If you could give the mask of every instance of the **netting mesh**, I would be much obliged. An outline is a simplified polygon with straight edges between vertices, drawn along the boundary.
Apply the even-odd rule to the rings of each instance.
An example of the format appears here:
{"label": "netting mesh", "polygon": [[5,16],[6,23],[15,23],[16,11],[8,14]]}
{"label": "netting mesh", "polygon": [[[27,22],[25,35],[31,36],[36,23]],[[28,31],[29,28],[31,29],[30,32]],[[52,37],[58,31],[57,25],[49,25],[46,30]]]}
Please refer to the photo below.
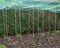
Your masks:
{"label": "netting mesh", "polygon": [[6,0],[1,0],[0,3],[0,10],[3,9],[14,9],[24,11],[28,11],[30,8],[30,10],[34,9],[45,10],[50,10],[48,11],[59,13],[60,11],[60,1],[58,0],[50,0],[52,1],[47,0],[41,1],[43,0],[29,0],[31,1],[25,0],[19,0],[21,1],[17,0],[10,0],[12,1]]}

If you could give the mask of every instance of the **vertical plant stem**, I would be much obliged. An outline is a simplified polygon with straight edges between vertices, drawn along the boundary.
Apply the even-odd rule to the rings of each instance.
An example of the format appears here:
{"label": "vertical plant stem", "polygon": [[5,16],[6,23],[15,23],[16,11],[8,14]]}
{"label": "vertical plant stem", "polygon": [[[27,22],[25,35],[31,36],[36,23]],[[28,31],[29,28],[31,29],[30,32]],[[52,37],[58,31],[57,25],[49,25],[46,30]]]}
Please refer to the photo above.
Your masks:
{"label": "vertical plant stem", "polygon": [[57,16],[55,12],[55,14],[55,32],[56,30],[56,26]]}
{"label": "vertical plant stem", "polygon": [[6,22],[6,37],[8,37],[8,18],[7,13],[7,9],[5,10]]}
{"label": "vertical plant stem", "polygon": [[20,33],[20,38],[22,38],[21,33],[22,33],[21,30],[21,13],[19,9],[19,21]]}
{"label": "vertical plant stem", "polygon": [[[34,12],[34,8],[32,14],[33,14],[32,18],[33,16],[33,38],[35,38],[35,36],[34,29],[35,31],[34,24],[34,17],[35,19]],[[37,47],[36,46],[35,44],[36,44],[34,40],[33,44],[33,48]]]}
{"label": "vertical plant stem", "polygon": [[[37,11],[38,19],[37,27],[38,29],[38,38],[39,36],[40,29],[39,26],[39,19],[40,15],[39,12],[40,14],[39,10]],[[39,40],[37,38],[37,48],[38,48],[39,44]]]}
{"label": "vertical plant stem", "polygon": [[30,36],[30,31],[29,33],[30,29],[30,11],[29,9],[28,16],[28,28],[29,38]]}
{"label": "vertical plant stem", "polygon": [[16,23],[17,21],[16,10],[15,8],[15,33],[17,36],[17,28]]}
{"label": "vertical plant stem", "polygon": [[49,29],[48,32],[50,32],[50,28],[51,30],[50,25],[50,12],[49,10],[48,21],[48,25]]}
{"label": "vertical plant stem", "polygon": [[42,32],[44,32],[44,11],[42,11]]}
{"label": "vertical plant stem", "polygon": [[5,17],[4,10],[2,10],[3,14],[3,23],[4,31],[4,35],[3,35],[5,38],[5,19],[4,15]]}
{"label": "vertical plant stem", "polygon": [[33,38],[34,36],[34,8],[33,10]]}
{"label": "vertical plant stem", "polygon": [[38,35],[40,31],[39,24],[39,18],[40,14],[39,13],[40,13],[38,9],[37,15],[38,14]]}

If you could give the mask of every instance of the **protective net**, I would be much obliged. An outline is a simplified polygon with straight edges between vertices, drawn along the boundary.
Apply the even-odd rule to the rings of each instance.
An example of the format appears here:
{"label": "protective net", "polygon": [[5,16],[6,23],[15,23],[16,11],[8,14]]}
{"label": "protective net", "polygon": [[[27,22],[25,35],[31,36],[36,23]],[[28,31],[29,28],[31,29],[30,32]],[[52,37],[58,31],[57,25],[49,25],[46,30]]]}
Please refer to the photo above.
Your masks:
{"label": "protective net", "polygon": [[14,9],[15,7],[16,10],[20,10],[19,9],[23,11],[28,11],[30,8],[30,10],[35,9],[44,10],[48,10],[54,12],[60,12],[60,2],[57,0],[51,0],[53,1],[48,0],[42,1],[44,0],[29,0],[31,1],[25,0],[1,0],[0,3],[0,9]]}

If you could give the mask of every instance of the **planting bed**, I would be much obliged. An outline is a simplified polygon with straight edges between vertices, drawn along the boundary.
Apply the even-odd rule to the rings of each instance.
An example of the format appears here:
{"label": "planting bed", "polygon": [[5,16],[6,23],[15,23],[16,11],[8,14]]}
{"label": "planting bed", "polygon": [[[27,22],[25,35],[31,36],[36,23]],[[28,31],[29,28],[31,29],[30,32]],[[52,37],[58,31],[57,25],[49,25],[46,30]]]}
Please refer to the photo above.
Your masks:
{"label": "planting bed", "polygon": [[29,33],[23,34],[22,35],[20,39],[19,36],[20,35],[15,36],[11,36],[3,38],[4,37],[0,37],[0,43],[6,45],[7,48],[60,48],[60,33],[52,32],[42,32],[40,33],[34,33],[34,35],[33,37],[33,33],[27,34]]}

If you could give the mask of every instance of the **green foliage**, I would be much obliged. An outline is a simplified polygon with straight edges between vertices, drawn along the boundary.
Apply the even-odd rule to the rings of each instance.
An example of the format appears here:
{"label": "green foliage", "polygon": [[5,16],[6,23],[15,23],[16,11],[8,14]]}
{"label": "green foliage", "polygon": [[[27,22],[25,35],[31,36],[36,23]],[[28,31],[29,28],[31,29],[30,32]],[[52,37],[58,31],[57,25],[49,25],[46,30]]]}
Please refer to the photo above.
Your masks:
{"label": "green foliage", "polygon": [[[30,11],[30,16],[29,16],[29,11],[20,11],[20,16],[19,16],[19,11],[16,11],[16,19],[15,19],[15,10],[10,9],[10,10],[7,10],[7,30],[8,30],[8,34],[13,35],[16,34],[16,32],[18,33],[20,33],[20,27],[21,27],[21,33],[22,33],[28,30],[32,31],[33,30],[33,11]],[[34,27],[35,29],[34,29],[35,31],[38,31],[38,30],[41,31],[42,30],[42,25],[44,26],[44,30],[48,30],[49,27],[49,24],[50,24],[50,28],[53,30],[54,30],[55,27],[55,13],[53,13],[52,12],[50,13],[50,17],[49,17],[49,11],[44,11],[44,13],[41,10],[39,11],[39,29],[38,29],[38,10],[34,10]],[[6,29],[6,13],[4,9],[4,20],[3,20],[3,13],[2,10],[0,10],[0,35],[6,34],[6,30],[5,30],[5,32],[4,32],[4,25],[5,25],[5,29]],[[56,21],[56,28],[58,28],[58,25],[60,28],[59,21],[60,21],[59,17],[60,18],[60,16],[57,14],[57,16],[56,16],[57,18],[56,17],[57,21]],[[15,32],[15,29],[17,29],[17,31]],[[50,18],[50,21],[47,19]],[[21,23],[21,26],[20,26],[20,23]],[[16,25],[16,28],[15,28],[15,25]],[[45,18],[43,19],[43,17]],[[31,20],[29,21],[29,19]],[[44,24],[41,24],[44,23]],[[29,18],[29,17],[31,17]],[[19,19],[19,18],[21,18]],[[15,21],[17,21],[15,22]],[[44,15],[43,15],[44,14]]]}
{"label": "green foliage", "polygon": [[6,46],[5,45],[1,45],[0,43],[0,48],[6,48]]}
{"label": "green foliage", "polygon": [[59,33],[60,33],[60,30],[57,30],[54,32]]}

